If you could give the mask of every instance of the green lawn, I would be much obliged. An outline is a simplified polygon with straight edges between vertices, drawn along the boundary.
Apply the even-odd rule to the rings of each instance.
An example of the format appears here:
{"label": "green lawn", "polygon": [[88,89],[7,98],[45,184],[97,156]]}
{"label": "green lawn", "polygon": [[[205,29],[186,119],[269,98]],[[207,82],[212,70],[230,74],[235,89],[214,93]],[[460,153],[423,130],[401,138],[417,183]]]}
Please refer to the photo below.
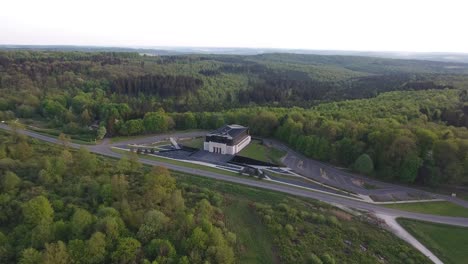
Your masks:
{"label": "green lawn", "polygon": [[237,154],[240,156],[246,157],[266,162],[269,162],[277,164],[281,164],[281,158],[287,153],[283,151],[275,148],[265,146],[265,145],[261,144],[261,142],[257,140],[252,140],[250,144],[243,149]]}
{"label": "green lawn", "polygon": [[203,149],[203,146],[204,138],[202,137],[198,138],[196,138],[185,140],[179,140],[178,143],[184,146],[201,149]]}
{"label": "green lawn", "polygon": [[468,217],[468,209],[450,202],[444,201],[438,202],[429,202],[413,203],[395,204],[385,205],[386,207],[420,213],[424,213],[437,215],[448,216]]}
{"label": "green lawn", "polygon": [[238,260],[238,263],[274,263],[275,257],[273,251],[272,237],[265,225],[262,222],[255,210],[249,207],[249,201],[244,199],[241,197],[229,197],[225,199],[223,210],[225,213],[225,222],[228,228],[234,232],[237,236],[238,241],[242,241],[237,246],[237,252],[241,253]]}
{"label": "green lawn", "polygon": [[414,220],[404,219],[398,219],[398,222],[410,233],[414,236],[446,264],[467,263],[468,259],[468,228],[423,222]]}

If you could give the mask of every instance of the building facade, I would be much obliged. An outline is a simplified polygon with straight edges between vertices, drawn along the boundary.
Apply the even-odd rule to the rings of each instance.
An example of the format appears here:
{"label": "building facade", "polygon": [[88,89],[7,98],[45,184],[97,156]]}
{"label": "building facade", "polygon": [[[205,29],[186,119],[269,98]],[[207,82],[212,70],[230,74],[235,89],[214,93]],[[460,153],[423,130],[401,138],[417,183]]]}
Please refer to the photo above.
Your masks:
{"label": "building facade", "polygon": [[237,154],[239,152],[251,142],[251,138],[248,127],[237,125],[226,125],[218,129],[207,134],[205,139],[204,146],[204,150],[215,153],[233,155]]}

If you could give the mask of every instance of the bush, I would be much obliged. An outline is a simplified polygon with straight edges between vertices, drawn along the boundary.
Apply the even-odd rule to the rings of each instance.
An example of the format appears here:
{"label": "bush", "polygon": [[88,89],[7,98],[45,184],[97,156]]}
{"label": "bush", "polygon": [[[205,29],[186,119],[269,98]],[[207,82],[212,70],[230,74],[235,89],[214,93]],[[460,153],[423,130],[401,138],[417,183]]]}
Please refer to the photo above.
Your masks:
{"label": "bush", "polygon": [[331,256],[327,253],[326,253],[322,255],[322,259],[321,257],[323,263],[326,264],[334,264],[336,263],[333,257]]}
{"label": "bush", "polygon": [[316,255],[313,253],[311,253],[308,259],[307,263],[310,264],[323,264],[322,260]]}
{"label": "bush", "polygon": [[371,158],[368,154],[361,154],[356,160],[353,166],[353,169],[363,174],[367,174],[368,175],[372,173],[374,169],[373,162]]}

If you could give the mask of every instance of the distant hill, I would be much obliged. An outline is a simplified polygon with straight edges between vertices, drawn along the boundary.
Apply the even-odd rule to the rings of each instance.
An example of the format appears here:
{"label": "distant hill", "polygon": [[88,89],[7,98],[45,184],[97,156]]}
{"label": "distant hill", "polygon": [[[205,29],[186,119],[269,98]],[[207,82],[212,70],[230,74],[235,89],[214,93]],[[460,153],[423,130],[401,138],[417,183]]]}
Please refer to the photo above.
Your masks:
{"label": "distant hill", "polygon": [[314,54],[315,55],[333,55],[356,56],[375,57],[399,59],[436,61],[447,62],[451,62],[468,63],[468,53],[432,52],[409,52],[387,51],[357,51],[335,50],[319,50],[297,49],[284,49],[262,48],[240,48],[202,47],[120,47],[84,46],[62,45],[0,45],[0,49],[17,50],[33,50],[56,51],[72,51],[95,52],[136,52],[149,55],[171,55],[194,54],[213,54],[236,55],[256,55],[270,53]]}

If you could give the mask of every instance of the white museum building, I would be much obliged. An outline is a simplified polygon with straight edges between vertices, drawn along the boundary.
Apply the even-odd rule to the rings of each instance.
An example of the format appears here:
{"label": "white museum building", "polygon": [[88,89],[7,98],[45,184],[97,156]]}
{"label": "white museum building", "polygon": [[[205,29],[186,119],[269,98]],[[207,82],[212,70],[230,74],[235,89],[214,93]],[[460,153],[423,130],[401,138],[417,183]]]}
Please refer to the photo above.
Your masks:
{"label": "white museum building", "polygon": [[205,139],[204,146],[204,150],[215,153],[224,154],[234,155],[239,152],[250,143],[251,137],[249,134],[249,128],[239,125],[232,124],[234,125],[226,125],[218,129],[207,134]]}

